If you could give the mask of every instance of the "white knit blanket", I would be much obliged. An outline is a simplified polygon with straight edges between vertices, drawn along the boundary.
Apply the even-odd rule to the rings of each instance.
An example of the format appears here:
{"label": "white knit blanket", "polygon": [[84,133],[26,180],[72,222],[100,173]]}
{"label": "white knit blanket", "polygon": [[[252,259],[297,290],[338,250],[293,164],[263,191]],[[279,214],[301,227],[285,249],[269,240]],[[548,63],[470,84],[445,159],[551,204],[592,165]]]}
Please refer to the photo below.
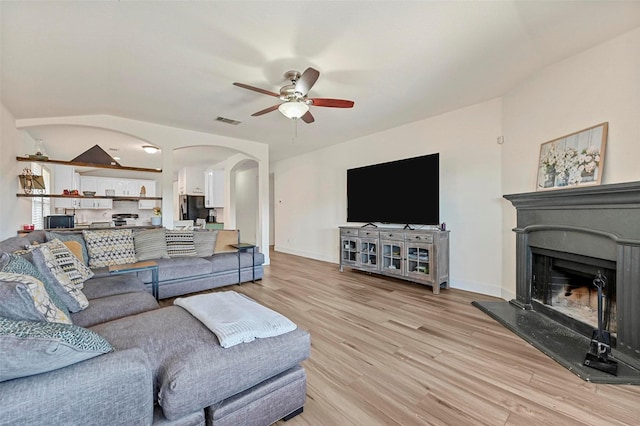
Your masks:
{"label": "white knit blanket", "polygon": [[175,299],[174,304],[184,308],[205,325],[217,336],[222,347],[227,348],[245,342],[250,342],[257,338],[272,337],[295,330],[297,326],[286,317],[244,296],[233,291],[226,291]]}

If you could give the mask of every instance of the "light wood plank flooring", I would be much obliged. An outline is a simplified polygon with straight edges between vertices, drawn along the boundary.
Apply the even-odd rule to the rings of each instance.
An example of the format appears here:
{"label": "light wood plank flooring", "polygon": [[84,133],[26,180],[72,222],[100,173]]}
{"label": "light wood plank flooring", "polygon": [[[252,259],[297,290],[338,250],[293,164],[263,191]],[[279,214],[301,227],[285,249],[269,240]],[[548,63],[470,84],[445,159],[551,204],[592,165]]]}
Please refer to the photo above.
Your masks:
{"label": "light wood plank flooring", "polygon": [[308,376],[307,397],[304,413],[287,422],[279,422],[277,426],[324,425],[603,425],[640,425],[640,387],[621,385],[596,385],[582,380],[531,346],[470,304],[475,300],[497,300],[490,297],[454,289],[442,291],[440,295],[433,295],[430,287],[348,270],[340,274],[337,265],[271,251],[272,264],[266,267],[264,280],[220,289],[238,291],[283,314],[311,333],[311,357],[303,363]]}

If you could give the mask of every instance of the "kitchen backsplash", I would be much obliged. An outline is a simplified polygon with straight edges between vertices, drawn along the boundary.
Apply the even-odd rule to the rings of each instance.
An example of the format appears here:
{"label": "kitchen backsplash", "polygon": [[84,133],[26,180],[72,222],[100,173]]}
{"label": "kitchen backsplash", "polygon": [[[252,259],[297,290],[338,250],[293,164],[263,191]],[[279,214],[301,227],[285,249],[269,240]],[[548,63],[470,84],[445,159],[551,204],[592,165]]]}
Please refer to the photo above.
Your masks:
{"label": "kitchen backsplash", "polygon": [[[150,222],[151,218],[154,214],[153,210],[138,210],[138,201],[117,201],[113,203],[113,209],[106,210],[82,209],[75,209],[75,224],[81,224],[95,222],[102,222],[112,220],[112,214],[129,213],[134,213],[139,215],[138,222]],[[73,209],[56,209],[56,214],[74,214]]]}

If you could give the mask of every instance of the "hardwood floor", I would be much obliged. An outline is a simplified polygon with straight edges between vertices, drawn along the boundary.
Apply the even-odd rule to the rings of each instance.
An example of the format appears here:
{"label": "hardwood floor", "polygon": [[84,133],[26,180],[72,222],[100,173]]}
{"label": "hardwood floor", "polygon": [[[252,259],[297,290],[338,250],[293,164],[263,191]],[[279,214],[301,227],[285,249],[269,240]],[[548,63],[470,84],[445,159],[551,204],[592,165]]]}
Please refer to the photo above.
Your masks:
{"label": "hardwood floor", "polygon": [[272,264],[266,268],[263,281],[220,289],[238,291],[283,314],[311,333],[311,356],[304,364],[308,376],[307,399],[303,414],[277,425],[520,425],[539,424],[562,425],[640,425],[640,387],[621,385],[597,385],[583,381],[470,304],[475,300],[498,300],[490,297],[453,289],[433,295],[430,288],[398,280],[347,270],[340,274],[337,265],[271,251]]}

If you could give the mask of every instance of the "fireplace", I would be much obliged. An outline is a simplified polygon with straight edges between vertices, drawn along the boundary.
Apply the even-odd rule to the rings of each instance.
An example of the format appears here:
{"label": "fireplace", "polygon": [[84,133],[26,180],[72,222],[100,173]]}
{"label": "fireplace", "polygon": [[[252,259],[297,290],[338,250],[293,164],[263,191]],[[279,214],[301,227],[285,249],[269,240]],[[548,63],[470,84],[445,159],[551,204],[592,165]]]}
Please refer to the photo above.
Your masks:
{"label": "fireplace", "polygon": [[[508,195],[503,196],[517,208],[516,239],[516,298],[508,302],[474,302],[474,304],[533,345],[584,379],[602,383],[627,383],[640,384],[640,182],[634,182]],[[617,377],[593,371],[584,365],[585,355],[589,349],[593,330],[597,327],[597,292],[593,282],[603,285],[604,326],[611,334],[611,354],[622,364]]]}
{"label": "fireplace", "polygon": [[617,329],[616,276],[616,267],[615,262],[563,252],[541,249],[532,247],[532,267],[531,288],[532,307],[564,325],[589,337],[594,329],[598,327],[598,292],[592,281],[598,276],[602,276],[607,284],[604,290],[603,326],[615,337]]}

